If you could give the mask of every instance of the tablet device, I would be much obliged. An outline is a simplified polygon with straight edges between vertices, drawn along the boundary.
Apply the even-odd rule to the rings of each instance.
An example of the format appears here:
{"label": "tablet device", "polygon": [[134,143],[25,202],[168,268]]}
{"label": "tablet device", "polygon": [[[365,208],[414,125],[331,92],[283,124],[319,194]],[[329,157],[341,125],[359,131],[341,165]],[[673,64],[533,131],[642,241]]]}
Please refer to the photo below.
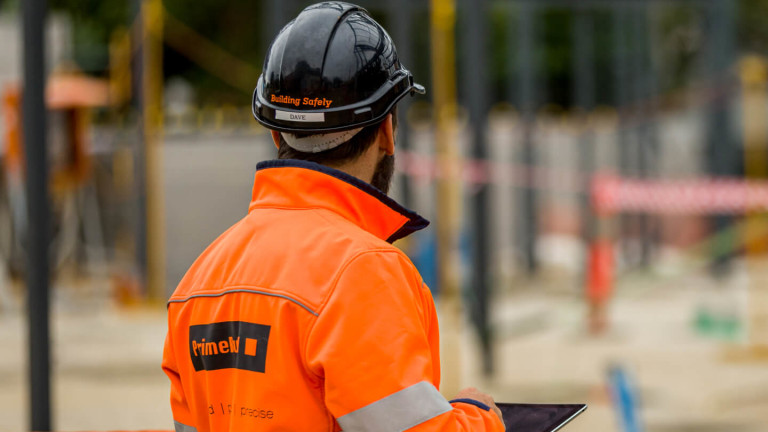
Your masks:
{"label": "tablet device", "polygon": [[584,404],[529,404],[507,403],[496,403],[500,410],[501,410],[507,432],[554,432],[559,430],[588,407]]}

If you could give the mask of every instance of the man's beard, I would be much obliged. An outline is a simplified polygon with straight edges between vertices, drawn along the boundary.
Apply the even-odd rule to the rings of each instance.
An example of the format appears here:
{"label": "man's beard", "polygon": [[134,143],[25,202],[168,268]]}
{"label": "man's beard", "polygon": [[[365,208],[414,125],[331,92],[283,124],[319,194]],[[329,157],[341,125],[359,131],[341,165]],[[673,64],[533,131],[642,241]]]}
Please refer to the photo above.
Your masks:
{"label": "man's beard", "polygon": [[395,167],[395,162],[394,155],[385,155],[377,164],[372,178],[371,185],[377,188],[385,194],[388,194]]}

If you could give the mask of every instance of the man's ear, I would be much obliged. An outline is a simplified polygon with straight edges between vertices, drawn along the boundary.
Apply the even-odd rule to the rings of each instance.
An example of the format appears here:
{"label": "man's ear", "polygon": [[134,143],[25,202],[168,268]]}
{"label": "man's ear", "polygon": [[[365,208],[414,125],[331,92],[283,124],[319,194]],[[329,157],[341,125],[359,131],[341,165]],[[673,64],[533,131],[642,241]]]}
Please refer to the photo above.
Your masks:
{"label": "man's ear", "polygon": [[279,150],[280,146],[280,132],[273,130],[271,132],[272,138],[276,148]]}
{"label": "man's ear", "polygon": [[384,151],[386,155],[394,155],[394,133],[392,121],[392,114],[390,113],[381,124],[378,131],[379,135],[379,148]]}

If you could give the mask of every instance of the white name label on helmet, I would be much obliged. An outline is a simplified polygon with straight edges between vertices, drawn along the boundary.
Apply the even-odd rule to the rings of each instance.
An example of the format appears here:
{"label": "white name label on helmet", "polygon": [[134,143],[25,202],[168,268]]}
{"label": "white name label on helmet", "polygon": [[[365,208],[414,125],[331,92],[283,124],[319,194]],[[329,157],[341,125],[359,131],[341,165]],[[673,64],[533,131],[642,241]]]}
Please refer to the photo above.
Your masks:
{"label": "white name label on helmet", "polygon": [[324,122],[325,118],[324,113],[311,113],[289,112],[275,110],[275,118],[279,120],[283,120],[297,122]]}

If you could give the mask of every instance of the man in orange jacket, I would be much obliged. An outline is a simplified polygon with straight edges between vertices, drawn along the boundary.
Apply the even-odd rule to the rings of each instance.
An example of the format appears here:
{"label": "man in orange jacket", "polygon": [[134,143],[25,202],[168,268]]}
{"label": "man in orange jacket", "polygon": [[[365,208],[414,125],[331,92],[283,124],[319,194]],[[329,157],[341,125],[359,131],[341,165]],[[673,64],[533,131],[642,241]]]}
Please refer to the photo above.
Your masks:
{"label": "man in orange jacket", "polygon": [[336,431],[469,430],[504,431],[501,415],[492,398],[474,389],[464,389],[450,403],[438,391],[440,368],[437,319],[431,295],[411,261],[390,243],[428,225],[427,221],[386,196],[393,170],[395,105],[405,95],[425,92],[400,63],[390,37],[362,8],[346,3],[328,2],[308,7],[281,31],[271,45],[252,100],[255,118],[272,131],[279,159],[258,164],[248,215],[219,237],[193,264],[170,299],[163,368],[171,381],[171,403],[177,432],[237,431],[248,430]]}

